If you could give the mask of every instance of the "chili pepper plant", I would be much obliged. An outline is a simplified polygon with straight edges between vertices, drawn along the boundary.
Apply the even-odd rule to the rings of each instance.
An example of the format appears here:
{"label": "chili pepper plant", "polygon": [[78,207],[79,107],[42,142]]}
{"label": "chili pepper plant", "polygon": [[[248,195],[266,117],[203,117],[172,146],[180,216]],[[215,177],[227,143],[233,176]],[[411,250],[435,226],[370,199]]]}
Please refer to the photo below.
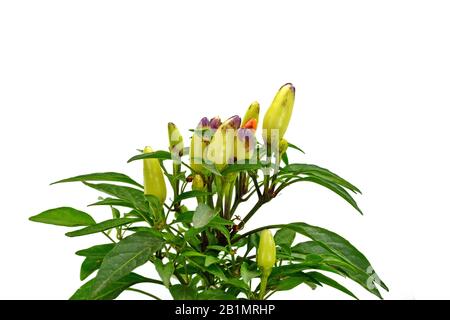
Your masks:
{"label": "chili pepper plant", "polygon": [[[258,210],[269,202],[274,201],[286,187],[300,187],[302,183],[314,183],[332,191],[361,213],[352,195],[360,193],[359,189],[333,172],[316,165],[290,162],[288,154],[304,151],[284,138],[294,109],[295,90],[293,84],[286,84],[279,89],[262,122],[261,141],[257,139],[260,109],[259,102],[252,103],[243,117],[234,116],[222,122],[220,118],[203,118],[191,132],[189,147],[185,146],[183,136],[173,123],[168,123],[168,149],[155,151],[148,146],[127,161],[143,165],[143,175],[136,180],[122,173],[106,172],[80,175],[55,182],[59,183],[80,182],[104,195],[89,206],[102,206],[111,211],[111,219],[97,222],[89,213],[70,207],[61,207],[48,210],[31,217],[32,221],[74,228],[65,236],[78,237],[103,233],[105,241],[75,253],[84,259],[81,265],[80,278],[84,282],[70,299],[115,299],[126,290],[136,291],[153,299],[159,299],[155,293],[140,289],[146,282],[167,288],[174,299],[210,299],[231,300],[238,299],[263,300],[280,291],[290,290],[300,285],[312,287],[330,286],[356,299],[352,292],[335,280],[339,276],[351,279],[381,299],[380,288],[388,290],[364,255],[344,238],[329,230],[302,222],[269,225],[254,229],[248,228],[248,222],[257,217]],[[147,268],[155,270],[156,279],[135,272],[138,267],[141,272]],[[245,212],[240,205],[246,202],[251,203],[251,209]]]}

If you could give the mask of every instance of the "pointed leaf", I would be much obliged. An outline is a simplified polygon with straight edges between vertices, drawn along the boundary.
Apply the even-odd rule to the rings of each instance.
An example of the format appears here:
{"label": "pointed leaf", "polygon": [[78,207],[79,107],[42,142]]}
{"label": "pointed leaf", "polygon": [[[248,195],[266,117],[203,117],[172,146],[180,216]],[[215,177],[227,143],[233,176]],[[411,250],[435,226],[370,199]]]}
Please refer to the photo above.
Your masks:
{"label": "pointed leaf", "polygon": [[101,181],[118,182],[126,183],[143,188],[143,186],[135,181],[125,174],[113,172],[103,172],[99,173],[96,173],[81,175],[61,180],[52,183],[51,185],[60,183],[73,182]]}
{"label": "pointed leaf", "polygon": [[111,300],[116,298],[125,290],[133,285],[140,283],[153,282],[149,279],[134,273],[131,273],[112,283],[106,288],[101,292],[93,299],[91,295],[94,282],[95,282],[95,278],[87,282],[78,289],[70,298],[70,300]]}
{"label": "pointed leaf", "polygon": [[308,176],[310,177],[305,177],[298,180],[305,181],[307,181],[315,183],[325,187],[334,192],[341,197],[356,209],[359,213],[363,214],[361,210],[358,206],[356,202],[348,192],[343,188],[337,184],[328,181],[314,176]]}
{"label": "pointed leaf", "polygon": [[87,206],[103,206],[101,205],[110,206],[119,206],[123,207],[134,208],[134,206],[128,201],[123,200],[121,199],[109,198],[105,198],[89,205]]}
{"label": "pointed leaf", "polygon": [[[337,234],[326,229],[306,224],[307,223],[293,223],[285,226],[311,239],[323,248],[332,253],[353,267],[358,274],[355,275],[355,279],[359,279],[357,282],[374,294],[380,297],[382,297],[374,284],[378,279],[375,272],[367,258],[348,241]],[[387,290],[387,288],[380,279],[380,285]]]}
{"label": "pointed leaf", "polygon": [[361,193],[361,191],[355,186],[341,177],[327,169],[320,167],[316,165],[306,164],[300,164],[297,163],[288,165],[282,169],[282,172],[297,174],[306,174],[310,175],[311,174],[342,186],[356,193]]}
{"label": "pointed leaf", "polygon": [[195,300],[197,297],[197,293],[193,288],[179,284],[170,287],[170,292],[174,300]]}
{"label": "pointed leaf", "polygon": [[83,262],[80,269],[80,280],[82,281],[84,280],[97,270],[99,269],[103,260],[102,258],[91,257],[87,257]]}
{"label": "pointed leaf", "polygon": [[296,234],[296,232],[290,229],[284,228],[282,228],[275,233],[274,239],[276,244],[280,246],[291,246],[295,238]]}
{"label": "pointed leaf", "polygon": [[59,208],[51,209],[43,212],[37,215],[30,217],[29,220],[36,222],[71,227],[83,226],[87,226],[95,224],[95,220],[88,214],[82,211],[69,207],[61,207]]}
{"label": "pointed leaf", "polygon": [[173,263],[169,262],[165,266],[160,259],[155,259],[154,263],[156,270],[158,273],[165,286],[168,288],[170,287],[170,278],[171,278],[173,274],[175,269]]}
{"label": "pointed leaf", "polygon": [[120,226],[136,222],[143,221],[139,218],[121,218],[117,219],[112,219],[104,221],[94,225],[91,225],[85,228],[70,232],[66,233],[66,236],[71,237],[75,237],[87,235],[96,233],[104,231]]}
{"label": "pointed leaf", "polygon": [[80,250],[75,253],[76,255],[81,256],[95,258],[103,258],[110,251],[114,248],[115,244],[113,243],[110,243],[106,244],[96,245],[86,249]]}
{"label": "pointed leaf", "polygon": [[93,184],[86,182],[82,182],[86,185],[101,192],[108,194],[112,196],[126,201],[133,205],[135,209],[145,212],[149,212],[149,208],[146,199],[145,199],[143,191],[139,190],[129,187],[110,184]]}
{"label": "pointed leaf", "polygon": [[237,163],[239,164],[231,164],[226,167],[222,172],[221,174],[224,176],[231,173],[235,173],[245,171],[254,171],[262,168],[264,166],[260,163],[245,163],[241,164]]}
{"label": "pointed leaf", "polygon": [[340,284],[336,281],[318,272],[309,272],[307,274],[315,279],[319,282],[323,284],[325,284],[338,290],[345,293],[350,296],[356,299],[358,299],[352,292]]}
{"label": "pointed leaf", "polygon": [[133,161],[145,159],[154,159],[167,160],[171,160],[172,158],[172,156],[170,152],[164,151],[154,151],[156,152],[144,153],[134,156],[128,160],[128,164],[129,163]]}
{"label": "pointed leaf", "polygon": [[305,154],[305,153],[302,149],[295,145],[291,143],[288,143],[288,146],[291,148],[301,152],[301,153]]}
{"label": "pointed leaf", "polygon": [[176,197],[175,198],[174,202],[178,202],[191,198],[206,196],[211,194],[211,193],[203,191],[199,191],[195,190],[193,191],[189,191],[182,193]]}
{"label": "pointed leaf", "polygon": [[112,284],[130,273],[136,268],[146,263],[151,255],[163,246],[163,241],[146,232],[138,232],[120,241],[105,257],[96,278],[92,288],[92,297],[95,298],[99,295]]}

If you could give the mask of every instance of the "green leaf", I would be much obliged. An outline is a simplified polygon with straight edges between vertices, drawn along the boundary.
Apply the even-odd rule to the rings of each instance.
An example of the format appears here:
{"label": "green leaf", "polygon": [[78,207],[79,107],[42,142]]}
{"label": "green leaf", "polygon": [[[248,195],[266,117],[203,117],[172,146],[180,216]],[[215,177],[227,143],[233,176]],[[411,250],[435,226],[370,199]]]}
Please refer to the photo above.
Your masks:
{"label": "green leaf", "polygon": [[210,221],[208,224],[208,226],[214,227],[221,226],[229,226],[233,225],[233,222],[224,218],[221,217],[217,215],[215,215]]}
{"label": "green leaf", "polygon": [[206,226],[215,215],[216,214],[214,210],[209,207],[208,205],[201,203],[200,203],[196,209],[193,216],[193,220],[192,220],[194,228],[200,228]]}
{"label": "green leaf", "polygon": [[197,298],[197,294],[195,290],[193,288],[179,284],[170,287],[170,292],[174,300],[194,300]]}
{"label": "green leaf", "polygon": [[316,165],[306,164],[301,164],[295,163],[297,164],[291,164],[283,168],[282,172],[292,173],[297,175],[302,174],[313,175],[328,181],[342,186],[356,193],[361,193],[361,191],[355,186],[341,177],[327,169],[320,167]]}
{"label": "green leaf", "polygon": [[285,277],[280,281],[269,281],[269,286],[273,289],[277,291],[285,291],[290,290],[294,288],[303,283],[310,282],[312,281],[311,277],[310,277],[305,274],[301,272],[300,272],[293,276],[289,276]]}
{"label": "green leaf", "polygon": [[165,286],[168,288],[170,287],[170,278],[171,278],[173,274],[175,269],[173,263],[170,262],[164,265],[160,259],[155,259],[154,263],[156,270],[158,273]]}
{"label": "green leaf", "polygon": [[110,243],[106,244],[96,245],[86,249],[80,250],[75,253],[76,255],[81,256],[95,258],[101,258],[103,259],[106,254],[114,248],[115,244],[113,243]]}
{"label": "green leaf", "polygon": [[262,168],[264,166],[260,163],[255,163],[257,164],[251,163],[238,164],[240,163],[236,164],[231,164],[229,165],[223,170],[221,174],[224,176],[231,173],[235,173],[245,171],[254,171]]}
{"label": "green leaf", "polygon": [[95,282],[95,278],[87,282],[78,289],[70,298],[70,300],[111,300],[116,298],[125,290],[135,284],[149,282],[153,282],[149,279],[134,273],[131,273],[112,283],[106,288],[101,292],[93,299],[91,295],[94,282]]}
{"label": "green leaf", "polygon": [[202,163],[202,166],[208,171],[214,174],[214,175],[221,176],[223,175],[216,169],[216,168],[214,164],[210,163],[204,163],[206,162]]}
{"label": "green leaf", "polygon": [[249,239],[247,247],[247,251],[250,252],[251,249],[256,248],[258,247],[260,239],[259,233],[254,233],[249,236]]}
{"label": "green leaf", "polygon": [[245,282],[239,279],[235,278],[233,278],[226,280],[225,283],[234,287],[242,290],[243,291],[247,291],[249,288],[248,284]]}
{"label": "green leaf", "polygon": [[112,219],[104,221],[94,225],[91,225],[82,229],[66,233],[66,236],[71,237],[75,237],[87,235],[96,233],[108,230],[113,228],[132,223],[142,221],[140,218],[120,218],[118,219]]}
{"label": "green leaf", "polygon": [[210,256],[206,256],[205,259],[205,267],[209,267],[209,266],[218,262],[220,262],[220,259],[216,258],[218,257]]}
{"label": "green leaf", "polygon": [[228,248],[224,246],[214,245],[209,245],[208,244],[207,249],[221,252],[222,251],[228,253],[229,253],[229,249]]}
{"label": "green leaf", "polygon": [[105,193],[117,198],[124,200],[128,202],[136,209],[145,212],[149,212],[149,207],[142,191],[129,187],[110,184],[93,184],[86,182],[82,182],[86,185],[101,192]]}
{"label": "green leaf", "polygon": [[132,204],[128,201],[122,200],[123,199],[108,198],[104,198],[106,199],[102,199],[94,203],[87,205],[90,206],[103,206],[101,205],[110,206],[119,206],[123,207],[134,208]]}
{"label": "green leaf", "polygon": [[[292,248],[292,251],[310,255],[312,253],[319,255],[324,260],[321,264],[312,268],[315,269],[332,272],[351,279],[370,292],[382,298],[379,292],[373,285],[373,274],[359,269],[351,264],[345,261],[338,256],[324,248],[314,241],[309,241],[298,244]],[[380,285],[387,290],[389,290],[382,281]]]}
{"label": "green leaf", "polygon": [[288,143],[288,147],[289,147],[296,150],[301,152],[301,153],[305,154],[305,153],[302,149],[295,145],[291,143]]}
{"label": "green leaf", "polygon": [[82,281],[86,279],[90,275],[94,272],[99,269],[104,258],[115,246],[114,242],[109,244],[98,245],[85,249],[77,251],[76,254],[77,255],[86,257],[81,266],[80,273],[80,280]]}
{"label": "green leaf", "polygon": [[[379,280],[375,272],[367,258],[349,242],[337,234],[326,229],[306,224],[307,223],[293,223],[285,226],[311,239],[323,248],[332,253],[354,268],[356,272],[354,275],[353,279],[368,290],[379,297],[381,296],[375,285],[375,281]],[[380,280],[380,284],[384,289],[388,290],[387,286]]]}
{"label": "green leaf", "polygon": [[245,261],[241,266],[240,273],[242,278],[245,283],[249,283],[252,279],[257,277],[261,274],[260,273],[258,270],[250,271],[249,268],[248,264]]}
{"label": "green leaf", "polygon": [[59,207],[61,208],[56,208],[45,211],[37,215],[30,217],[29,220],[42,223],[71,227],[83,226],[87,226],[95,224],[95,220],[88,214],[79,210],[69,207]]}
{"label": "green leaf", "polygon": [[134,156],[128,160],[128,164],[129,163],[133,161],[145,159],[154,159],[167,160],[171,160],[172,158],[172,156],[170,152],[164,151],[154,151],[156,152],[144,153]]}
{"label": "green leaf", "polygon": [[356,299],[358,299],[352,292],[340,284],[336,281],[318,272],[309,272],[307,274],[315,279],[322,284],[323,284],[327,285],[347,294],[348,295]]}
{"label": "green leaf", "polygon": [[307,181],[315,183],[325,187],[330,190],[334,192],[341,197],[356,209],[360,214],[363,214],[361,210],[358,206],[356,202],[348,192],[343,188],[337,184],[328,181],[317,177],[311,176],[302,178],[301,177],[301,181]]}
{"label": "green leaf", "polygon": [[143,188],[143,186],[135,181],[125,174],[113,172],[104,172],[100,173],[96,173],[81,175],[61,180],[52,183],[51,185],[60,183],[73,182],[101,181],[118,182],[126,183]]}
{"label": "green leaf", "polygon": [[95,298],[115,282],[132,272],[136,268],[146,263],[151,255],[163,246],[163,241],[146,232],[139,232],[125,238],[116,245],[105,257],[96,278],[92,288],[92,298]]}
{"label": "green leaf", "polygon": [[221,290],[206,290],[198,294],[198,300],[236,300],[236,297]]}
{"label": "green leaf", "polygon": [[102,258],[96,258],[86,257],[81,266],[80,273],[80,280],[82,281],[86,279],[88,277],[94,272],[99,269],[103,260]]}
{"label": "green leaf", "polygon": [[285,153],[287,152],[283,153],[281,159],[285,165],[289,165],[289,159],[287,153]]}
{"label": "green leaf", "polygon": [[174,202],[180,202],[183,200],[185,200],[191,198],[200,197],[210,195],[211,193],[203,191],[199,191],[195,190],[193,191],[189,191],[182,193],[176,197],[175,198]]}
{"label": "green leaf", "polygon": [[295,238],[296,234],[296,232],[290,229],[285,228],[281,228],[283,229],[278,230],[275,235],[274,238],[276,244],[280,246],[291,246]]}
{"label": "green leaf", "polygon": [[146,232],[157,238],[164,239],[166,235],[170,235],[170,233],[163,234],[163,233],[155,229],[147,227],[137,226],[135,227],[129,227],[127,230],[135,232]]}

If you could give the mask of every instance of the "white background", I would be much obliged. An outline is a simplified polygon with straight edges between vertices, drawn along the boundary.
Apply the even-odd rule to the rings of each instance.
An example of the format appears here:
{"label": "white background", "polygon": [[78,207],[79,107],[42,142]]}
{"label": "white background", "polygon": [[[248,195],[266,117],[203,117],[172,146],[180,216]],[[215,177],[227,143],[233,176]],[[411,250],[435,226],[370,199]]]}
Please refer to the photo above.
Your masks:
{"label": "white background", "polygon": [[[450,32],[450,9],[448,1],[168,1],[152,4],[147,1],[0,1],[0,8],[0,187],[1,201],[0,262],[0,299],[67,299],[79,286],[79,266],[82,260],[73,252],[105,240],[96,236],[69,239],[64,236],[66,228],[28,222],[28,217],[50,208],[67,205],[84,210],[99,194],[78,184],[49,186],[49,182],[79,174],[102,171],[120,171],[140,180],[140,163],[126,164],[126,160],[144,145],[152,145],[154,149],[166,149],[166,122],[173,121],[187,133],[204,116],[243,114],[249,103],[256,99],[266,108],[279,86],[286,82],[294,83],[298,93],[293,117],[286,138],[304,148],[307,154],[297,156],[297,161],[322,165],[350,180],[364,191],[357,199],[365,214],[361,216],[341,199],[325,189],[309,184],[298,185],[268,205],[250,224],[255,227],[274,222],[302,221],[332,229],[347,238],[366,254],[392,291],[384,294],[386,299],[412,299],[449,298],[449,184]],[[286,299],[347,299],[332,288],[300,288],[274,297]],[[361,299],[372,299],[371,295],[349,281],[344,281]],[[99,221],[110,217],[109,209],[90,210]],[[169,297],[166,291],[153,286],[142,286],[163,298]],[[122,298],[141,298],[127,292]]]}

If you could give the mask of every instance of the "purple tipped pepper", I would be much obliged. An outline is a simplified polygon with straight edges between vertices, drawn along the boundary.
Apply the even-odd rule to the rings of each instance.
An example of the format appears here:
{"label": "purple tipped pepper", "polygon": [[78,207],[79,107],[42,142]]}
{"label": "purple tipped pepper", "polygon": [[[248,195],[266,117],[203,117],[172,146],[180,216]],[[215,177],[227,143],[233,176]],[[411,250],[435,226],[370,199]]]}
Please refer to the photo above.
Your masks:
{"label": "purple tipped pepper", "polygon": [[220,126],[215,133],[207,149],[207,159],[211,162],[215,164],[217,169],[220,171],[224,169],[230,161],[234,160],[234,146],[236,131],[240,126],[241,122],[241,118],[237,115],[228,119],[223,123]]}
{"label": "purple tipped pepper", "polygon": [[200,121],[195,130],[191,139],[190,152],[190,165],[194,172],[201,173],[205,173],[205,170],[202,165],[204,158],[204,153],[208,143],[207,139],[205,139],[205,131],[209,129],[209,120],[205,117],[200,120]]}

